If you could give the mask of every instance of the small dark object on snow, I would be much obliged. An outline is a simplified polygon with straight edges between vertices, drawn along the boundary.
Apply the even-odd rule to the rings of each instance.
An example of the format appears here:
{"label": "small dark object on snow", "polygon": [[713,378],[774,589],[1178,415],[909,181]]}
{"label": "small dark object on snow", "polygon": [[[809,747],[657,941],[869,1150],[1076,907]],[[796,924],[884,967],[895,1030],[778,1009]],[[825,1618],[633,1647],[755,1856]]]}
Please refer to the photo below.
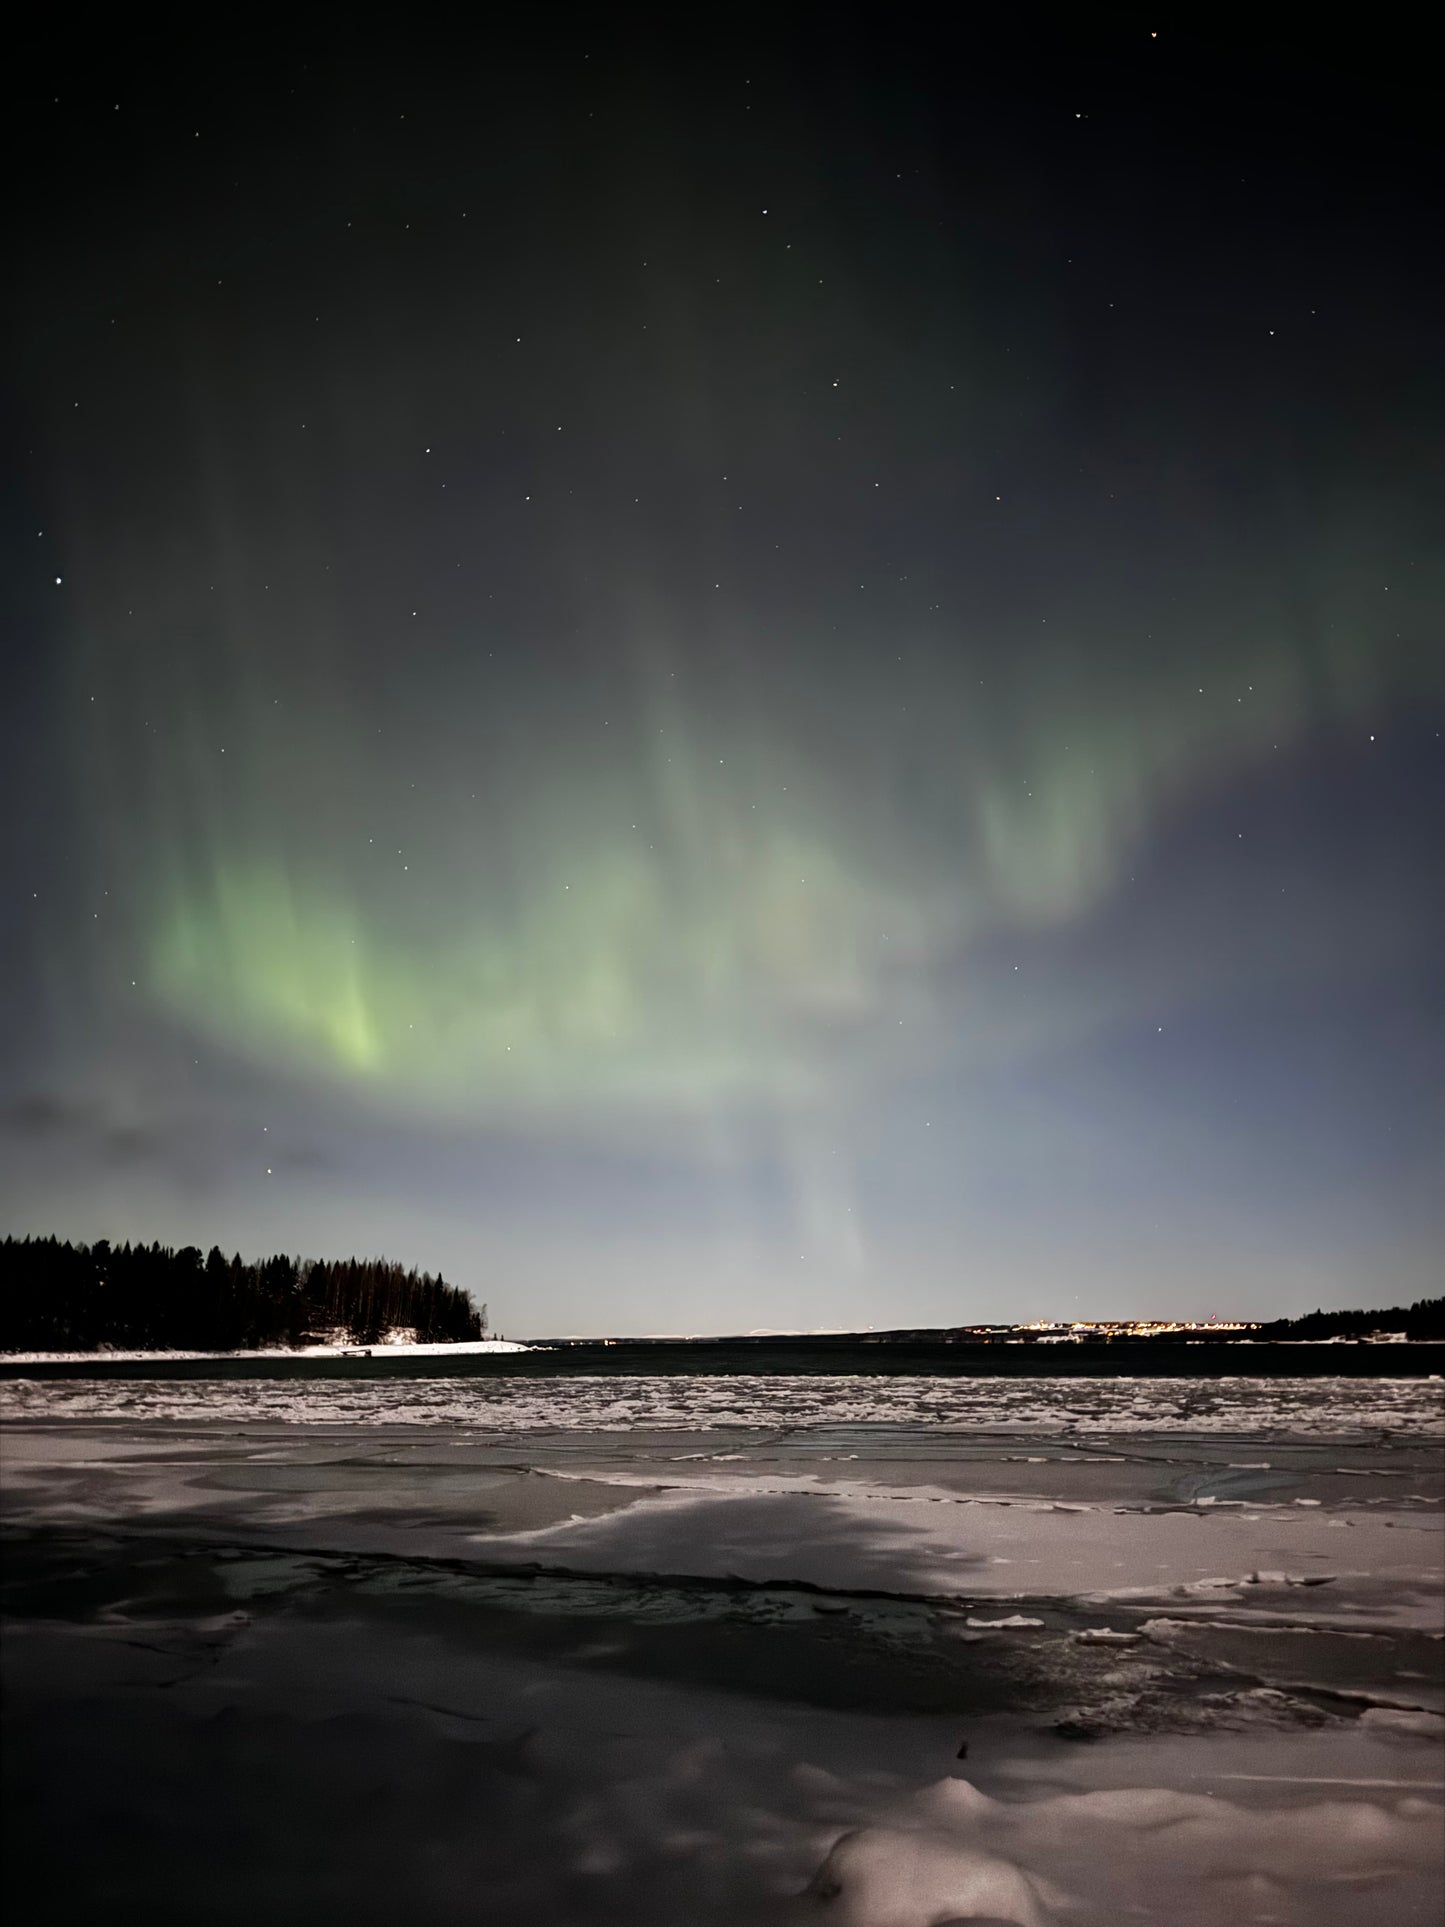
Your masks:
{"label": "small dark object on snow", "polygon": [[967,1758],[969,1747],[966,1739],[961,1742],[957,1751],[956,1758],[962,1760]]}

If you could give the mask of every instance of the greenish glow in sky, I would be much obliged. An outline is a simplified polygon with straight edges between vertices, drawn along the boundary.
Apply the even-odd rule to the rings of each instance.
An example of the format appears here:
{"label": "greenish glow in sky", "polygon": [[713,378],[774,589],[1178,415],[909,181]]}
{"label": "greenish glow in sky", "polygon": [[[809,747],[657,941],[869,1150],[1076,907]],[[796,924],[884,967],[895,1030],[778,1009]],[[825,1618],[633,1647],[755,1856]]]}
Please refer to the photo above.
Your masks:
{"label": "greenish glow in sky", "polygon": [[922,24],[855,43],[779,20],[776,47],[693,52],[616,32],[585,60],[544,22],[534,49],[462,70],[398,28],[383,56],[296,29],[285,57],[176,53],[187,84],[162,87],[130,44],[41,99],[16,264],[27,518],[0,875],[19,933],[0,970],[13,1169],[0,1183],[15,1228],[359,1251],[511,1281],[542,1329],[670,1324],[685,1274],[697,1325],[863,1322],[996,1311],[1085,1264],[1123,1313],[1235,1281],[1207,1310],[1362,1301],[1361,1272],[1410,1283],[1438,1264],[1444,1075],[1438,863],[1444,673],[1438,314],[1418,115],[1401,112],[1397,66],[1366,81],[1358,43],[1150,37],[1084,12],[1052,26],[970,15],[967,67]]}
{"label": "greenish glow in sky", "polygon": [[[146,965],[151,995],[206,1036],[266,1064],[305,1066],[401,1104],[457,1112],[618,1104],[690,1111],[760,1099],[802,1104],[837,1094],[859,1075],[917,1065],[925,1026],[931,1050],[966,1061],[988,1041],[950,1032],[945,987],[978,947],[1076,923],[1106,900],[1160,819],[1208,788],[1288,755],[1307,728],[1357,722],[1383,700],[1394,666],[1380,650],[1216,649],[1206,684],[1186,682],[1191,643],[1080,678],[1069,646],[1036,650],[977,697],[965,672],[931,664],[917,718],[888,716],[888,667],[847,697],[858,757],[822,768],[768,719],[687,712],[678,695],[566,729],[556,756],[531,769],[483,733],[479,755],[504,764],[484,815],[458,767],[420,764],[384,839],[358,831],[378,814],[357,771],[358,728],[294,714],[281,736],[258,698],[223,722],[202,703],[173,716],[162,740],[188,742],[186,822],[205,827],[182,848],[160,823],[150,847],[173,853],[152,875]],[[821,677],[802,742],[831,702]],[[353,826],[339,851],[334,818],[338,798]]]}
{"label": "greenish glow in sky", "polygon": [[[661,757],[658,794],[627,803],[628,820],[598,821],[598,773],[575,799],[567,834],[538,828],[552,809],[533,794],[513,794],[506,824],[488,830],[489,854],[472,869],[453,859],[440,879],[397,853],[384,887],[340,892],[325,861],[217,847],[195,881],[161,892],[150,951],[153,993],[208,1035],[270,1061],[300,1053],[311,1066],[410,1102],[432,1099],[448,1109],[618,1100],[694,1108],[715,1101],[816,1090],[837,1040],[874,1030],[893,1008],[889,984],[921,962],[957,920],[956,904],[942,893],[932,907],[841,843],[810,829],[781,793],[761,810],[728,788],[725,758],[701,772],[674,730],[672,763]],[[666,822],[650,839],[634,822]]]}

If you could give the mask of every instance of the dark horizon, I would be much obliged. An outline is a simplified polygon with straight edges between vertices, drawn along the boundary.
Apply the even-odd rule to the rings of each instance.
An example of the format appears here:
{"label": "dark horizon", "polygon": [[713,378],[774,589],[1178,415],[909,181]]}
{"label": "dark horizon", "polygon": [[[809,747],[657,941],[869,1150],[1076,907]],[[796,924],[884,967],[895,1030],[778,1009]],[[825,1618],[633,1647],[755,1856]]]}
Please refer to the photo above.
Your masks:
{"label": "dark horizon", "polygon": [[[0,1363],[32,1354],[105,1358],[195,1352],[210,1357],[264,1352],[276,1360],[326,1344],[340,1357],[372,1356],[406,1363],[408,1344],[468,1346],[508,1336],[490,1322],[489,1305],[468,1289],[384,1258],[315,1259],[278,1253],[250,1260],[191,1245],[178,1251],[158,1244],[73,1246],[66,1241],[0,1240]],[[794,1358],[801,1352],[860,1359],[871,1347],[909,1356],[920,1370],[956,1354],[980,1354],[991,1344],[1118,1346],[1121,1365],[1183,1343],[1207,1349],[1195,1372],[1216,1368],[1219,1345],[1284,1344],[1297,1366],[1299,1343],[1395,1339],[1434,1347],[1428,1356],[1411,1360],[1421,1371],[1445,1358],[1445,1295],[1407,1305],[1319,1309],[1294,1320],[1159,1320],[1098,1317],[843,1328],[510,1334],[524,1346],[593,1354],[609,1348],[647,1358],[727,1355]]]}

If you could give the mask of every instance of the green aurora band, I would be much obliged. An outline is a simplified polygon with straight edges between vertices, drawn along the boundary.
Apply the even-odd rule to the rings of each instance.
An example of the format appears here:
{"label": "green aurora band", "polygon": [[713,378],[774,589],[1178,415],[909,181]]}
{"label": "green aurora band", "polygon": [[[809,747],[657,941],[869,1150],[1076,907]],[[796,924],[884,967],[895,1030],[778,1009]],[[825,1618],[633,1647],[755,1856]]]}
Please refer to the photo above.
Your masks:
{"label": "green aurora band", "polygon": [[[890,1069],[977,1056],[1010,1032],[1000,1013],[951,996],[982,948],[1075,924],[1108,900],[1129,860],[1173,807],[1286,754],[1313,730],[1366,723],[1421,680],[1421,656],[1377,644],[1162,649],[1146,664],[1072,640],[1017,654],[1013,676],[978,696],[974,674],[940,651],[914,673],[905,717],[881,673],[819,681],[808,702],[678,694],[676,675],[650,666],[600,727],[563,716],[551,757],[528,756],[529,734],[490,722],[426,758],[368,772],[359,746],[377,740],[375,717],[315,689],[277,704],[252,654],[219,651],[230,681],[202,687],[181,651],[147,684],[109,689],[153,745],[138,806],[132,770],[128,807],[112,813],[119,855],[145,878],[136,985],[199,1035],[263,1065],[318,1072],[383,1102],[443,1115],[617,1106],[694,1113],[758,1103],[807,1106]],[[89,739],[92,774],[107,750]]]}

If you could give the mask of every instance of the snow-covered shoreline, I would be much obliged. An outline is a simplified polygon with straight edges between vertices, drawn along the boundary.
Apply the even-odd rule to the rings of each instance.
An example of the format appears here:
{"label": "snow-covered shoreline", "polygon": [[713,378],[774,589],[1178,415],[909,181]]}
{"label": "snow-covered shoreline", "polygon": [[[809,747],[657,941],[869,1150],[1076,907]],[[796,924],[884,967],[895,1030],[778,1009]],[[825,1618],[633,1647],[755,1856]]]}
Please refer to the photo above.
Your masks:
{"label": "snow-covered shoreline", "polygon": [[492,1340],[430,1343],[381,1340],[369,1346],[325,1344],[307,1346],[204,1351],[175,1349],[145,1350],[106,1347],[83,1351],[60,1351],[0,1352],[0,1365],[101,1363],[112,1362],[138,1363],[178,1361],[269,1360],[347,1358],[363,1354],[382,1357],[455,1356],[491,1353],[520,1353],[533,1349],[516,1341]]}

